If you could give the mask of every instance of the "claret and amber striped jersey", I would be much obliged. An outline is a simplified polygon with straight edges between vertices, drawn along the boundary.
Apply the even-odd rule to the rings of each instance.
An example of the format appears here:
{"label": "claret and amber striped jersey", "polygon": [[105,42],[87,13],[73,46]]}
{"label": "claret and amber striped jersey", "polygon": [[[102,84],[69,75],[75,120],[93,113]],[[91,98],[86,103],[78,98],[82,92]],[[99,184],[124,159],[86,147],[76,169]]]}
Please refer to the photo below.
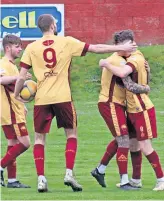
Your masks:
{"label": "claret and amber striped jersey", "polygon": [[[99,102],[110,102],[119,103],[117,104],[125,105],[126,96],[125,89],[122,82],[121,78],[117,77],[118,76],[113,75],[113,73],[105,68],[103,68],[101,80],[101,89],[99,97]],[[126,60],[122,57],[117,54],[119,53],[114,53],[109,57],[106,59],[112,64],[116,66],[120,66],[120,67],[126,64]]]}
{"label": "claret and amber striped jersey", "polygon": [[[9,125],[13,124],[22,123],[26,121],[25,119],[24,108],[24,104],[14,98],[14,93],[15,83],[10,83],[12,84],[4,85],[0,85],[1,89],[1,109],[0,113],[1,117],[0,119],[2,127],[4,125]],[[15,76],[19,75],[19,73],[16,65],[14,64],[5,57],[3,57],[0,61],[0,76]]]}
{"label": "claret and amber striped jersey", "polygon": [[35,105],[45,105],[57,103],[68,102],[72,100],[70,86],[70,66],[72,57],[77,56],[83,56],[87,52],[89,45],[86,44],[76,39],[71,37],[67,37],[51,35],[47,35],[36,41],[28,45],[24,52],[23,57],[22,55],[20,66],[26,68],[31,68],[32,66],[36,79],[37,77],[37,92],[35,98]]}
{"label": "claret and amber striped jersey", "polygon": [[[131,66],[133,70],[132,74],[130,74],[131,77],[133,81],[141,85],[147,85],[148,83],[148,77],[147,72],[145,68],[145,59],[142,53],[138,50],[136,52],[132,53],[130,57],[127,58],[127,65]],[[151,108],[154,106],[147,94],[135,94],[127,90],[126,91],[127,109],[128,112],[131,113],[137,113]]]}

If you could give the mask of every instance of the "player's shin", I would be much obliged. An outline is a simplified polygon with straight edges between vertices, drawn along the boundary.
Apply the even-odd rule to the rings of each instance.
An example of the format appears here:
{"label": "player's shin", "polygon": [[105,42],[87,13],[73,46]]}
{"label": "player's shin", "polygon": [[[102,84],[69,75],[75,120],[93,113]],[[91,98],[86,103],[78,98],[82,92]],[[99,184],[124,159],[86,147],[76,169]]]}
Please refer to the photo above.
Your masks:
{"label": "player's shin", "polygon": [[1,167],[4,168],[8,166],[11,162],[21,154],[27,150],[29,148],[25,147],[22,143],[18,143],[20,144],[17,144],[10,149],[2,159],[1,162]]}
{"label": "player's shin", "polygon": [[131,156],[132,166],[133,168],[132,179],[136,180],[140,180],[141,178],[141,172],[142,158],[142,154],[140,150],[139,151],[133,152],[132,151],[130,152]]}
{"label": "player's shin", "polygon": [[71,186],[73,191],[82,191],[82,187],[75,179],[73,175],[73,169],[75,161],[76,154],[77,148],[77,139],[73,137],[68,137],[66,145],[65,153],[66,163],[66,174],[64,178],[64,184],[68,186]]}
{"label": "player's shin", "polygon": [[116,140],[115,139],[109,143],[106,149],[106,151],[103,156],[99,165],[97,168],[99,172],[99,173],[104,174],[105,172],[105,170],[109,162],[113,157],[116,153],[117,151],[118,145]]}
{"label": "player's shin", "polygon": [[155,172],[157,179],[158,180],[162,179],[162,177],[164,182],[164,175],[161,165],[159,157],[157,153],[155,152],[157,151],[153,151],[151,154],[147,155],[146,154],[146,158],[147,158],[149,162],[152,166]]}
{"label": "player's shin", "polygon": [[44,145],[42,144],[35,144],[34,146],[33,153],[36,169],[38,177],[38,192],[47,192],[48,190],[47,180],[46,179],[44,175]]}
{"label": "player's shin", "polygon": [[35,144],[34,146],[33,153],[35,164],[38,177],[39,176],[42,176],[40,175],[44,176],[44,145],[40,144]]}
{"label": "player's shin", "polygon": [[129,136],[127,135],[122,136],[116,137],[117,142],[118,144],[117,155],[116,157],[119,170],[119,171],[121,178],[121,185],[125,185],[125,184],[129,183],[128,175],[127,173],[128,159],[129,143]]}
{"label": "player's shin", "polygon": [[148,140],[139,141],[139,142],[141,149],[141,150],[148,160],[149,162],[152,166],[155,172],[157,179],[159,178],[159,179],[164,177],[164,175],[162,169],[160,160],[158,155],[154,149],[153,148],[151,144],[151,143],[150,139],[146,139]]}
{"label": "player's shin", "polygon": [[72,176],[72,171],[74,166],[76,154],[77,148],[77,139],[75,138],[68,138],[67,140],[65,152],[66,166],[66,174],[68,174]]}
{"label": "player's shin", "polygon": [[[15,159],[12,161],[11,162],[7,167],[8,178],[8,182],[13,182],[17,181],[16,178],[16,159]],[[7,151],[8,151],[14,146],[8,146]]]}
{"label": "player's shin", "polygon": [[148,160],[152,166],[155,172],[157,180],[155,188],[152,190],[157,191],[164,191],[164,175],[161,165],[158,155],[154,150],[152,153],[146,156]]}

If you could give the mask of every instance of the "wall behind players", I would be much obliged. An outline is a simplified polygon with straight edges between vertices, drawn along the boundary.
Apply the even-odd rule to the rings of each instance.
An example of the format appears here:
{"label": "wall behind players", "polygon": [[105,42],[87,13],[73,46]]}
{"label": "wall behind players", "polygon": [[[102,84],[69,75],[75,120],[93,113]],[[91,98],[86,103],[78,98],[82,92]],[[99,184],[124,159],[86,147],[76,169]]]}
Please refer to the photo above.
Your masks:
{"label": "wall behind players", "polygon": [[[148,45],[155,44],[164,44],[164,0],[40,0],[39,3],[44,4],[64,4],[65,8],[65,35],[70,35],[89,43],[98,43],[111,42],[113,32],[124,29],[130,29],[134,30],[136,37],[136,41],[140,44],[144,44]],[[38,0],[2,0],[1,3],[4,4],[38,4]]]}

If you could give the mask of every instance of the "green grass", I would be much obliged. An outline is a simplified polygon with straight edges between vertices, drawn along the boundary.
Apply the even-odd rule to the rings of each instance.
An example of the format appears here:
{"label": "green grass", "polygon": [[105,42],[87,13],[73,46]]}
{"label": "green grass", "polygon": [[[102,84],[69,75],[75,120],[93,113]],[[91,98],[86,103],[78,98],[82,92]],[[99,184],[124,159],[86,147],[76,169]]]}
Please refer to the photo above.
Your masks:
{"label": "green grass", "polygon": [[[28,119],[28,127],[31,139],[32,146],[28,151],[18,158],[17,162],[18,168],[18,178],[25,183],[31,185],[31,189],[12,189],[2,188],[2,200],[151,200],[164,200],[164,192],[153,192],[152,189],[155,184],[155,176],[151,167],[145,158],[143,160],[142,177],[143,187],[140,191],[134,192],[127,192],[121,191],[114,186],[119,180],[118,170],[115,159],[112,160],[107,169],[106,174],[106,182],[108,186],[107,188],[101,188],[90,175],[90,171],[98,164],[105,150],[107,144],[112,138],[107,128],[98,111],[97,106],[98,95],[100,88],[100,76],[101,72],[98,66],[98,62],[100,58],[104,58],[108,56],[107,54],[103,55],[98,55],[88,54],[86,57],[73,59],[72,67],[72,82],[71,84],[78,116],[78,137],[79,135],[78,150],[75,168],[76,176],[77,180],[83,185],[83,192],[75,193],[68,187],[64,186],[63,181],[65,170],[65,160],[64,156],[65,144],[66,141],[63,129],[57,129],[55,118],[50,133],[47,137],[46,156],[46,165],[45,170],[48,181],[50,193],[40,194],[37,193],[37,178],[35,170],[32,152],[34,137],[32,114],[33,103],[27,104],[29,110]],[[164,46],[155,46],[153,47],[145,47],[141,48],[149,62],[152,70],[151,89],[152,90],[150,95],[156,107],[157,112],[158,130],[159,137],[152,143],[158,152],[163,166],[164,166],[164,150],[163,146],[164,140],[164,131],[163,127],[164,119]],[[6,141],[2,132],[2,155],[4,155],[6,150]],[[129,159],[129,176],[131,176],[131,165]]]}

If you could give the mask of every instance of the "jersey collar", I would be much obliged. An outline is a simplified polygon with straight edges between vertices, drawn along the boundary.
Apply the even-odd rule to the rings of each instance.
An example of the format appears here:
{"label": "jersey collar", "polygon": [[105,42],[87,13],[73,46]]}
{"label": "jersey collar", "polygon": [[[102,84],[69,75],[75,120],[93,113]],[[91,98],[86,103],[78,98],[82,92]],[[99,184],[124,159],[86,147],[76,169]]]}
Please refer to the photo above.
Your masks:
{"label": "jersey collar", "polygon": [[7,58],[5,55],[3,58],[2,56],[2,59],[11,63],[15,65],[15,63]]}

